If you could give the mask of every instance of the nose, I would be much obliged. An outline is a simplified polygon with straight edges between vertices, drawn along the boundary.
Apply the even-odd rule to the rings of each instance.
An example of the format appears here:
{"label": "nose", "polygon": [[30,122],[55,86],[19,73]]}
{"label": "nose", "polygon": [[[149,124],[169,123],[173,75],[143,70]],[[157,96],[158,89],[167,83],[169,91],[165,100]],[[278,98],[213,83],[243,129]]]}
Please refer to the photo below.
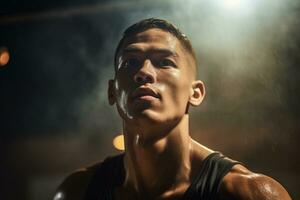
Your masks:
{"label": "nose", "polygon": [[150,60],[145,60],[142,66],[134,76],[134,81],[139,84],[152,83],[154,83],[156,80],[156,73],[154,68]]}

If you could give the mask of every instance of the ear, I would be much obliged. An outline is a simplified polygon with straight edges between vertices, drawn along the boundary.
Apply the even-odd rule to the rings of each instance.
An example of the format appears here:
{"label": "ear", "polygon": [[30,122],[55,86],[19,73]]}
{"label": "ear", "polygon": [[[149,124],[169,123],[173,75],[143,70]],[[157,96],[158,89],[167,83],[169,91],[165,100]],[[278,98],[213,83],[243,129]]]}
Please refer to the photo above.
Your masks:
{"label": "ear", "polygon": [[205,96],[205,87],[203,82],[199,80],[197,80],[193,82],[192,85],[189,101],[189,103],[193,106],[199,106],[202,102]]}
{"label": "ear", "polygon": [[110,105],[113,105],[115,102],[115,91],[114,80],[110,79],[108,82],[108,100]]}

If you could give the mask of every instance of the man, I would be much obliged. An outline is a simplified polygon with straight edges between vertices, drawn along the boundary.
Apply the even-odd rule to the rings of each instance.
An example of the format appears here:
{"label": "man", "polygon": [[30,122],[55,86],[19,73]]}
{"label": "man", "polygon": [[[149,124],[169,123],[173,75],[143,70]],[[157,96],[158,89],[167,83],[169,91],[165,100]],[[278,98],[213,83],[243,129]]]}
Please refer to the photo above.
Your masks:
{"label": "man", "polygon": [[117,48],[115,55],[115,78],[109,81],[108,98],[111,105],[115,104],[123,122],[123,129],[125,141],[125,154],[108,158],[103,162],[76,172],[69,176],[58,189],[55,199],[80,200],[85,199],[92,200],[97,199],[106,200],[110,199],[121,200],[187,199],[210,200],[290,200],[289,195],[283,187],[273,179],[264,175],[253,173],[238,162],[232,160],[194,141],[189,134],[189,107],[200,105],[205,95],[204,83],[197,79],[197,65],[194,51],[188,39],[178,28],[164,20],[150,18],[141,21],[133,25],[126,30]]}

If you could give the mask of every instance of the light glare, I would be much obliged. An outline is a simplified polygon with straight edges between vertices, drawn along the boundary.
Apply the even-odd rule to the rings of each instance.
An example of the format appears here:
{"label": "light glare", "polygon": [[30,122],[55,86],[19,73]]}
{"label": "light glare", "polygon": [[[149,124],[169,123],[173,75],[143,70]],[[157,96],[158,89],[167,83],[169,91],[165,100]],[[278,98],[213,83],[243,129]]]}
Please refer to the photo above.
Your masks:
{"label": "light glare", "polygon": [[226,7],[231,9],[232,8],[236,8],[240,6],[241,2],[240,0],[224,0],[224,3]]}
{"label": "light glare", "polygon": [[125,150],[124,143],[124,138],[123,134],[116,136],[113,140],[113,145],[117,150],[121,150],[121,151]]}
{"label": "light glare", "polygon": [[5,47],[0,47],[0,67],[3,66],[4,66],[8,63],[10,59],[10,55],[7,48]]}

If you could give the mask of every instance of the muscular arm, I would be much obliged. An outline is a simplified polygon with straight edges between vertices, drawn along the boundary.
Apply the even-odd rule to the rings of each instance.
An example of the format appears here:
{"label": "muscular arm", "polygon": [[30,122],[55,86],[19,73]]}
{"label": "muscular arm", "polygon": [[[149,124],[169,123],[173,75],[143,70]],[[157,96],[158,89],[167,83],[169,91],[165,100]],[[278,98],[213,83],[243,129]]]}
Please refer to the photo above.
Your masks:
{"label": "muscular arm", "polygon": [[288,193],[280,183],[269,177],[261,174],[257,174],[252,172],[248,170],[244,167],[240,165],[236,165],[231,171],[230,173],[225,176],[222,182],[220,190],[220,200],[292,200]]}

